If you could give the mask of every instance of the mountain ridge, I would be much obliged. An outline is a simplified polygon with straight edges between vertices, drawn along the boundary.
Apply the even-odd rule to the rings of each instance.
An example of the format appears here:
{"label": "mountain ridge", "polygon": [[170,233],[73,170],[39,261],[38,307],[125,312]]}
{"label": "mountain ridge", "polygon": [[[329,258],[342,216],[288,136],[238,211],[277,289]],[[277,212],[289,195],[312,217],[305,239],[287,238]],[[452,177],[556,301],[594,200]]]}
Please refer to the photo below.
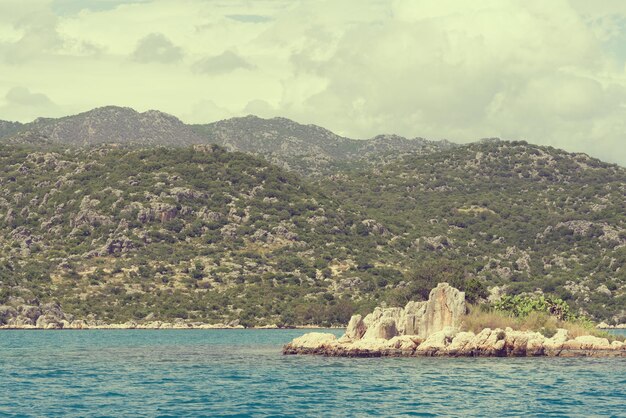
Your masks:
{"label": "mountain ridge", "polygon": [[369,139],[352,139],[338,135],[322,127],[311,124],[305,125],[283,117],[278,117],[266,119],[251,115],[226,119],[206,124],[186,124],[176,117],[157,110],[138,112],[130,107],[105,106],[74,115],[57,118],[39,118],[29,123],[0,122],[0,141],[18,144],[84,146],[96,146],[104,144],[116,144],[124,146],[187,146],[197,144],[214,144],[222,146],[231,151],[241,151],[264,157],[271,162],[292,170],[307,174],[325,172],[345,162],[366,163],[370,161],[381,161],[389,156],[417,152],[430,152],[437,149],[455,146],[448,141],[431,141],[421,138],[408,139],[397,135],[378,135]]}

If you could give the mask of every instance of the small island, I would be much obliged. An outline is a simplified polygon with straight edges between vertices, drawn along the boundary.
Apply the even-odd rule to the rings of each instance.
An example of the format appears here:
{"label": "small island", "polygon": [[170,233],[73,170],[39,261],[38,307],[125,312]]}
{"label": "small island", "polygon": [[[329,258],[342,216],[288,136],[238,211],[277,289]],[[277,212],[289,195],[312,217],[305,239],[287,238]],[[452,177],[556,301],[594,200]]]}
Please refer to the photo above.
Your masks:
{"label": "small island", "polygon": [[[400,357],[423,356],[473,357],[481,356],[500,357],[550,356],[557,357],[591,356],[596,357],[626,357],[626,344],[617,337],[574,322],[569,322],[542,315],[522,322],[503,313],[482,311],[478,308],[468,309],[464,293],[446,283],[440,283],[431,291],[427,302],[410,302],[403,308],[378,308],[363,318],[360,314],[352,316],[344,335],[339,338],[329,333],[312,332],[295,339],[283,347],[283,354],[306,354],[348,357]],[[534,330],[530,324],[533,320],[542,326]],[[516,327],[492,327],[493,324],[508,324]]]}

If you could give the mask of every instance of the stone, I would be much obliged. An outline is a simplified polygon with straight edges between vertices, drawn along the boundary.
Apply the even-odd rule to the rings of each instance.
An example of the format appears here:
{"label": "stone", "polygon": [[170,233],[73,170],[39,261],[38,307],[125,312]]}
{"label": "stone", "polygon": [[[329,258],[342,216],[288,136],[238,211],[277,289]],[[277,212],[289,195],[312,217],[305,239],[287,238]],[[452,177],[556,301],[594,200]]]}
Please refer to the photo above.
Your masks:
{"label": "stone", "polygon": [[380,338],[383,339],[388,340],[399,334],[396,327],[396,322],[394,318],[388,317],[384,317],[379,320],[375,322],[372,326],[368,328],[363,337],[363,339],[376,339]]}
{"label": "stone", "polygon": [[424,316],[420,324],[417,334],[423,336],[427,336],[431,334],[442,330],[447,327],[457,327],[461,317],[466,313],[465,293],[460,291],[446,283],[439,283],[430,293]]}
{"label": "stone", "polygon": [[494,329],[486,328],[479,332],[468,345],[470,350],[478,355],[489,356],[498,356],[506,354],[505,346],[506,348],[506,332],[503,330],[498,328]]}
{"label": "stone", "polygon": [[387,347],[404,351],[414,351],[417,347],[423,341],[419,337],[415,336],[403,335],[399,335],[401,336],[396,336],[387,342]]}
{"label": "stone", "polygon": [[573,340],[580,344],[580,349],[585,350],[611,349],[608,339],[592,336],[586,335],[588,336],[579,336]]}
{"label": "stone", "polygon": [[450,344],[447,346],[446,351],[448,354],[453,356],[460,355],[468,355],[471,351],[471,343],[475,337],[475,334],[472,332],[459,332],[452,340]]}
{"label": "stone", "polygon": [[327,333],[312,332],[303,335],[303,336],[294,339],[291,343],[292,346],[298,348],[317,348],[329,345],[333,345],[336,344],[337,339],[335,335]]}
{"label": "stone", "polygon": [[[421,329],[425,328],[423,324],[428,302],[421,302],[409,301],[404,309],[403,315],[401,315],[398,327],[400,333],[407,335],[418,335]],[[419,334],[425,337],[427,335]]]}
{"label": "stone", "polygon": [[351,340],[357,340],[361,339],[366,332],[367,328],[363,320],[361,315],[353,315],[350,320],[347,327],[346,331],[345,336]]}
{"label": "stone", "polygon": [[0,305],[0,325],[8,323],[9,320],[14,318],[16,317],[18,313],[16,309],[12,306]]}
{"label": "stone", "polygon": [[563,348],[563,344],[567,341],[568,337],[568,330],[559,328],[555,334],[550,338],[545,338],[543,345],[546,350],[560,350]]}
{"label": "stone", "polygon": [[59,320],[58,320],[56,316],[47,314],[39,317],[36,322],[36,327],[42,329],[63,329],[63,323]]}
{"label": "stone", "polygon": [[25,305],[21,305],[19,308],[20,315],[21,315],[32,320],[32,321],[36,321],[38,317],[42,314],[41,310],[39,306]]}
{"label": "stone", "polygon": [[460,319],[466,312],[465,294],[445,283],[441,283],[430,292],[429,300],[424,302],[411,301],[403,308],[384,308],[378,307],[371,313],[361,320],[355,317],[351,318],[345,337],[350,340],[383,338],[390,339],[397,335],[418,335],[424,339],[431,334],[442,330],[447,327],[458,327]]}
{"label": "stone", "polygon": [[423,342],[418,346],[417,351],[420,352],[435,352],[446,349],[458,332],[457,328],[451,327],[447,327],[442,330],[436,332],[432,334]]}

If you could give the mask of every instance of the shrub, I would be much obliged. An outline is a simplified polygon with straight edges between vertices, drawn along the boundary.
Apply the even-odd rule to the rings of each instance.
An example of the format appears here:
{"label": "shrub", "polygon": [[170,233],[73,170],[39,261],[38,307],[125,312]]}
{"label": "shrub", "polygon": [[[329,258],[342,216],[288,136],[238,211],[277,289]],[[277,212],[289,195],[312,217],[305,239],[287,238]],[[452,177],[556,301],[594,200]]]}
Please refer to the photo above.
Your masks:
{"label": "shrub", "polygon": [[571,311],[568,304],[561,299],[553,297],[541,295],[518,295],[512,296],[504,295],[500,301],[494,303],[494,309],[500,311],[507,312],[517,317],[525,317],[533,313],[543,313],[548,314],[562,320],[572,320],[577,318]]}

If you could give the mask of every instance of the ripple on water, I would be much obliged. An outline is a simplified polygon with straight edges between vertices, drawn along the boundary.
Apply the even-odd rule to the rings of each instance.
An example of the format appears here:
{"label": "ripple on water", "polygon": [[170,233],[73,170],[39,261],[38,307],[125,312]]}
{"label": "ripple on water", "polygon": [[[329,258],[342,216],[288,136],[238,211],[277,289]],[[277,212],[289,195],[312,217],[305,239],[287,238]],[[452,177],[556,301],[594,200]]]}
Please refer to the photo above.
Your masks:
{"label": "ripple on water", "polygon": [[389,415],[422,416],[581,416],[592,415],[625,416],[626,394],[626,362],[622,359],[449,359],[441,358],[357,359],[289,356],[280,355],[280,345],[307,331],[295,330],[115,331],[47,332],[10,331],[0,334],[0,416],[250,416],[366,416]]}

